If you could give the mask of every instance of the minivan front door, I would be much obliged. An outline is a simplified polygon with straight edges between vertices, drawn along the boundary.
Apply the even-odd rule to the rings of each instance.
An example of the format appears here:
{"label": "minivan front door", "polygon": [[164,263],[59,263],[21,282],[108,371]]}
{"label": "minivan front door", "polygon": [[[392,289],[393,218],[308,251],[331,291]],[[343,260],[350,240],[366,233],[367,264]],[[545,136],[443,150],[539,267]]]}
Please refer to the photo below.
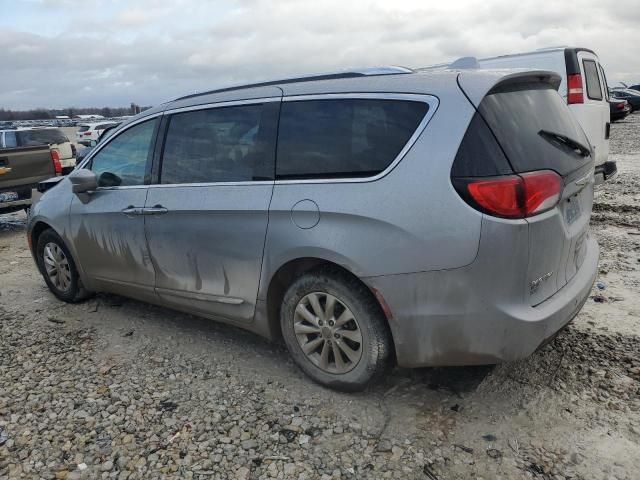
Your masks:
{"label": "minivan front door", "polygon": [[273,185],[276,129],[280,99],[271,99],[243,104],[186,111],[167,112],[167,124],[158,182],[150,187],[145,206],[145,226],[151,257],[156,273],[156,293],[165,303],[180,309],[242,323],[253,321]]}
{"label": "minivan front door", "polygon": [[154,287],[155,274],[150,259],[145,237],[143,209],[148,191],[145,178],[150,170],[151,159],[158,120],[152,119],[133,126],[117,135],[95,154],[87,167],[98,176],[98,189],[94,192],[73,196],[70,212],[70,224],[78,260],[89,280],[96,284],[95,288],[143,299],[155,298]]}

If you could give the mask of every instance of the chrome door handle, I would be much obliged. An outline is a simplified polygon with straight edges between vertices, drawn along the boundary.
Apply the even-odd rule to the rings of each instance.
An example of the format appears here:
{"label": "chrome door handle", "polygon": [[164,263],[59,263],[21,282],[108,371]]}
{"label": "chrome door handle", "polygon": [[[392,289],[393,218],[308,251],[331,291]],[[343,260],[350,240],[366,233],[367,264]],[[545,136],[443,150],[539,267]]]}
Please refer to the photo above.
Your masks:
{"label": "chrome door handle", "polygon": [[143,213],[143,209],[138,207],[130,206],[127,207],[120,212],[128,216],[142,215]]}
{"label": "chrome door handle", "polygon": [[147,207],[143,209],[145,215],[157,215],[166,214],[168,211],[168,209],[160,205],[156,205],[153,207]]}

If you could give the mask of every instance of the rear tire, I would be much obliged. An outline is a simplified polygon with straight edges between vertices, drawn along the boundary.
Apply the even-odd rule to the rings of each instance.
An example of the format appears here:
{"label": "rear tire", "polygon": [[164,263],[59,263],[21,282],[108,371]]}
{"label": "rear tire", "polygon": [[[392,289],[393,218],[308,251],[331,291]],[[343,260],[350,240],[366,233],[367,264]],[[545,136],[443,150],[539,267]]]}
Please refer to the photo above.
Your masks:
{"label": "rear tire", "polygon": [[283,337],[288,349],[299,368],[313,380],[325,386],[344,391],[356,391],[361,390],[378,378],[388,369],[392,355],[391,335],[380,307],[371,293],[359,280],[337,269],[323,268],[305,274],[292,283],[284,295],[280,318]]}
{"label": "rear tire", "polygon": [[47,285],[51,291],[58,299],[70,303],[76,303],[90,297],[92,293],[84,288],[80,278],[74,261],[69,250],[60,236],[53,229],[47,229],[41,233],[38,239],[36,250],[36,258],[39,269]]}

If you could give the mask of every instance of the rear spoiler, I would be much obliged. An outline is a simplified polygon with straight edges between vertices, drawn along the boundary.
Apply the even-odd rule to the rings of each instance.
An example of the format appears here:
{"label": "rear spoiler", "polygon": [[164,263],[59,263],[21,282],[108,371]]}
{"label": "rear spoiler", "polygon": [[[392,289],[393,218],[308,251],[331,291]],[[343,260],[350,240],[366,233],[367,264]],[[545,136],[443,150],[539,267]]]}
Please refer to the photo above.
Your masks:
{"label": "rear spoiler", "polygon": [[543,70],[519,69],[493,70],[467,70],[461,71],[458,77],[458,82],[459,86],[474,106],[477,108],[484,97],[491,91],[497,87],[504,86],[510,84],[529,82],[540,82],[547,83],[557,90],[561,82],[561,77],[555,72]]}

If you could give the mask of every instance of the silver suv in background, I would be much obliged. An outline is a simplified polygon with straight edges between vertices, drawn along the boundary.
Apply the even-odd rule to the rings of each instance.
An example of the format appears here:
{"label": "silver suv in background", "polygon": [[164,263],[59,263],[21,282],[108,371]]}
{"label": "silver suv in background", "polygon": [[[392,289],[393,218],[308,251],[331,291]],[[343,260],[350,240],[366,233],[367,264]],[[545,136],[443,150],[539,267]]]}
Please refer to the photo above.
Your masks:
{"label": "silver suv in background", "polygon": [[32,210],[27,235],[36,262],[50,290],[61,300],[76,303],[96,291],[112,292],[236,325],[273,339],[282,337],[297,365],[314,380],[337,389],[359,390],[393,363],[406,367],[489,364],[526,357],[556,334],[577,314],[588,295],[597,271],[598,245],[588,229],[593,197],[593,154],[584,133],[557,92],[560,78],[552,72],[468,71],[415,72],[404,68],[390,67],[262,83],[187,96],[146,111],[119,127],[90,153],[77,170],[46,192]]}

